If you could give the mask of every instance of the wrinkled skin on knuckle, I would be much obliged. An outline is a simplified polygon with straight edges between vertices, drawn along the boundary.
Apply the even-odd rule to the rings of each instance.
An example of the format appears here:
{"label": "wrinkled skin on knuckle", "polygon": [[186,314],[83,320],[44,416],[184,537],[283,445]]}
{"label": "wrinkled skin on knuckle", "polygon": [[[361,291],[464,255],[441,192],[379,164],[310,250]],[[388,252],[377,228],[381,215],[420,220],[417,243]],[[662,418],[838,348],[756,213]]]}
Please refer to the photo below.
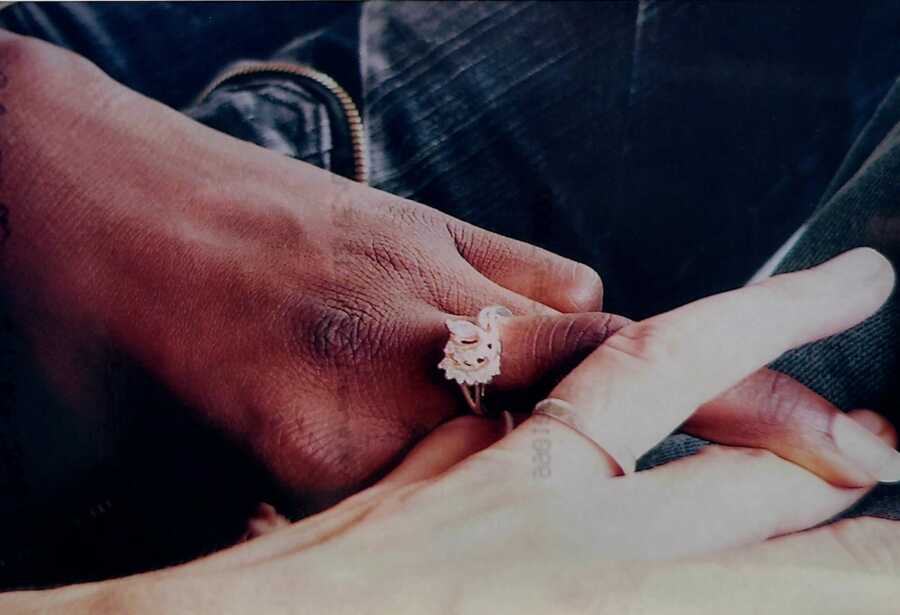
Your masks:
{"label": "wrinkled skin on knuckle", "polygon": [[[445,220],[445,228],[447,235],[452,241],[457,253],[467,260],[471,261],[481,254],[483,248],[476,243],[474,234],[469,226],[457,220],[451,219]],[[491,252],[485,252],[487,255]]]}
{"label": "wrinkled skin on knuckle", "polygon": [[639,364],[651,366],[669,365],[679,354],[679,350],[683,345],[685,341],[683,333],[668,324],[650,321],[633,323],[619,330],[605,342],[605,346],[618,353],[624,357]]}
{"label": "wrinkled skin on knuckle", "polygon": [[387,216],[393,225],[413,229],[426,229],[429,235],[445,237],[446,223],[447,216],[425,205],[415,202],[402,199],[389,194],[382,206]]}
{"label": "wrinkled skin on knuckle", "polygon": [[411,299],[420,300],[445,313],[465,315],[475,315],[485,304],[489,285],[469,262],[478,259],[502,261],[511,248],[499,238],[495,241],[462,223],[420,204],[399,200],[393,197],[378,203],[378,213],[372,219],[366,218],[365,233],[359,233],[360,219],[347,228],[349,238],[342,253],[359,259],[354,265],[369,269],[372,280],[384,280],[382,286],[395,292],[399,288]]}
{"label": "wrinkled skin on knuckle", "polygon": [[507,327],[501,335],[504,340],[504,361],[500,384],[508,380],[515,382],[531,381],[535,384],[548,382],[571,370],[605,339],[607,330],[605,314],[597,318],[581,319],[553,316],[534,317],[513,323]]}
{"label": "wrinkled skin on knuckle", "polygon": [[499,397],[497,403],[512,408],[522,409],[531,407],[537,399],[547,395],[564,377],[575,369],[595,350],[628,321],[624,318],[609,314],[594,313],[573,315],[533,316],[512,323],[500,334],[504,344],[502,373],[495,381]]}
{"label": "wrinkled skin on knuckle", "polygon": [[[548,356],[542,357],[532,357],[537,360],[563,356],[567,364],[573,361],[579,362],[586,356],[609,338],[615,327],[612,316],[608,314],[593,314],[570,319],[562,320],[555,317],[548,317],[544,320],[549,323],[549,331],[543,331],[538,327],[534,333],[535,338],[544,337],[549,340],[546,350]],[[531,347],[539,347],[536,340]]]}
{"label": "wrinkled skin on knuckle", "polygon": [[788,438],[797,446],[805,445],[815,449],[829,444],[831,415],[825,406],[817,407],[818,397],[792,378],[775,370],[765,369],[744,381],[741,386],[752,389],[753,422],[746,429],[757,428],[760,432],[778,433]]}
{"label": "wrinkled skin on knuckle", "polygon": [[370,229],[367,233],[354,237],[346,242],[336,264],[338,268],[344,268],[348,277],[355,278],[355,283],[360,286],[381,286],[371,290],[383,293],[385,301],[393,294],[402,293],[408,297],[417,297],[422,294],[422,284],[426,290],[434,286],[437,267],[432,258],[424,249],[425,241],[411,232],[403,242],[392,230]]}
{"label": "wrinkled skin on knuckle", "polygon": [[[491,271],[497,273],[510,273],[509,269],[521,266],[521,258],[516,257],[515,243],[507,238],[487,232],[456,220],[446,221],[446,230],[453,243],[457,253],[465,260],[482,271]],[[539,280],[535,279],[535,284],[540,284]],[[540,290],[536,287],[534,291]]]}
{"label": "wrinkled skin on knuckle", "polygon": [[588,349],[592,350],[604,343],[614,334],[630,323],[627,319],[611,314],[599,313],[578,319],[579,325],[574,332],[577,337],[575,347],[582,349]]}
{"label": "wrinkled skin on knuckle", "polygon": [[802,399],[798,394],[793,381],[789,376],[773,370],[769,370],[765,374],[767,385],[765,392],[757,405],[757,420],[764,425],[787,427],[802,419]]}
{"label": "wrinkled skin on knuckle", "polygon": [[354,300],[347,297],[334,297],[300,301],[291,314],[291,335],[294,347],[305,364],[317,371],[368,366],[390,355],[390,349],[395,346],[389,340],[395,340],[402,332],[397,329],[398,322],[389,315],[378,302],[358,297]]}
{"label": "wrinkled skin on knuckle", "polygon": [[311,271],[302,274],[303,282],[292,291],[293,296],[285,301],[286,337],[290,342],[291,349],[308,368],[318,371],[337,368],[352,368],[370,365],[385,358],[403,336],[400,326],[403,318],[397,306],[410,299],[408,288],[411,282],[411,267],[405,254],[393,251],[388,239],[379,233],[375,233],[365,241],[356,237],[346,238],[335,247],[333,256],[323,255]]}
{"label": "wrinkled skin on knuckle", "polygon": [[454,294],[459,292],[460,284],[467,274],[457,267],[459,259],[446,232],[445,223],[437,213],[422,205],[404,202],[393,197],[378,203],[374,211],[347,213],[341,215],[351,217],[336,225],[344,231],[335,241],[338,246],[334,251],[332,269],[342,277],[353,280],[357,286],[369,288],[371,293],[382,293],[384,301],[396,300],[399,293],[408,303],[426,302],[446,312],[452,312],[449,308],[454,306]]}

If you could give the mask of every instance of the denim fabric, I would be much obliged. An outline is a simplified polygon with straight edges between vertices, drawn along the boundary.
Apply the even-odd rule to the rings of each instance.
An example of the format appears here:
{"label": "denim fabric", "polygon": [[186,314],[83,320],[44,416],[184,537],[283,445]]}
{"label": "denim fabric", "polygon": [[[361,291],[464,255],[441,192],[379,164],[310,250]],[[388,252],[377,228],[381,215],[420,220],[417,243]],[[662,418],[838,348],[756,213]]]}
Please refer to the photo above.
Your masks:
{"label": "denim fabric", "polygon": [[861,35],[862,11],[847,4],[639,3],[508,3],[366,4],[362,26],[366,118],[372,146],[372,179],[377,187],[424,202],[487,228],[540,245],[595,266],[603,274],[609,310],[640,318],[743,283],[809,215],[852,141],[851,53]]}
{"label": "denim fabric", "polygon": [[[900,271],[900,112],[900,82],[896,82],[849,154],[821,207],[798,242],[784,259],[777,272],[786,272],[806,268],[819,263],[840,252],[859,246],[872,246],[890,258],[896,271]],[[774,364],[775,368],[792,376],[846,410],[857,408],[875,408],[897,420],[900,406],[900,294],[896,290],[886,304],[876,315],[849,331],[787,353]],[[884,486],[853,510],[853,514],[870,514],[900,519],[900,487]]]}
{"label": "denim fabric", "polygon": [[135,90],[174,107],[181,107],[189,103],[225,65],[243,58],[267,58],[283,46],[347,13],[348,8],[337,3],[227,2],[71,2],[49,3],[18,2],[0,12],[0,27],[40,38],[74,51],[90,59],[116,80]]}
{"label": "denim fabric", "polygon": [[[894,84],[852,148],[823,199],[822,204],[805,231],[777,268],[776,273],[800,270],[820,263],[841,252],[860,246],[873,246],[891,259],[896,271],[900,271],[900,165],[900,85],[899,81]],[[897,421],[900,410],[900,294],[897,290],[877,314],[849,331],[786,353],[773,364],[774,368],[790,375],[845,410],[857,408],[875,408]],[[900,486],[882,485],[843,516],[870,515],[900,520]],[[698,451],[704,442],[685,435],[670,440],[645,457],[644,464],[655,465]]]}
{"label": "denim fabric", "polygon": [[[898,9],[877,2],[860,7],[830,4],[640,3],[558,3],[365,5],[362,32],[366,114],[372,147],[372,178],[377,187],[424,202],[488,228],[544,246],[595,266],[604,275],[608,308],[638,318],[743,283],[824,200],[808,230],[778,269],[784,271],[807,267],[857,245],[872,245],[900,263],[900,198],[890,132],[900,121],[900,97],[892,90],[870,122],[869,116],[900,70]],[[847,334],[791,352],[775,364],[845,409],[868,407],[895,414],[898,400],[898,313],[895,299],[879,315]],[[640,466],[649,467],[698,451],[703,441],[679,434],[644,457]],[[899,491],[884,486],[853,512],[900,517]]]}
{"label": "denim fabric", "polygon": [[282,76],[278,79],[265,74],[252,79],[244,78],[217,88],[196,105],[186,110],[193,119],[243,140],[256,143],[263,147],[332,171],[331,158],[334,148],[332,141],[333,124],[326,107],[302,85]]}
{"label": "denim fabric", "polygon": [[[745,282],[794,230],[816,213],[808,229],[780,267],[785,270],[807,266],[855,245],[873,245],[898,260],[897,147],[900,94],[890,89],[900,71],[900,10],[894,2],[840,3],[671,3],[643,0],[639,2],[575,3],[367,3],[361,7],[359,62],[334,67],[334,55],[316,53],[311,31],[323,23],[347,24],[346,8],[312,5],[17,4],[0,13],[0,21],[15,30],[40,36],[86,55],[123,83],[174,106],[183,106],[225,65],[237,59],[276,56],[309,62],[339,78],[363,104],[370,142],[372,183],[379,188],[426,203],[481,226],[537,244],[595,266],[605,277],[608,309],[639,318]],[[790,353],[775,364],[847,409],[864,405],[887,412],[897,407],[897,299],[876,318],[847,334]],[[703,442],[679,434],[643,458],[645,468],[697,450]],[[854,512],[897,517],[900,506],[895,489],[880,488]],[[305,152],[315,131],[279,132],[292,141],[286,153]]]}

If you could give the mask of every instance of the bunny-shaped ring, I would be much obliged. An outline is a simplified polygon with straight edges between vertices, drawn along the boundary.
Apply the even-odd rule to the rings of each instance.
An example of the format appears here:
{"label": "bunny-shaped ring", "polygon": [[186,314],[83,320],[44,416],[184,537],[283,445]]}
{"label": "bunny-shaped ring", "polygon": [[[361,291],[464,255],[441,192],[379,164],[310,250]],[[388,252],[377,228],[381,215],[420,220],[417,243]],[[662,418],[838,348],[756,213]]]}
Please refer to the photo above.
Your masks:
{"label": "bunny-shaped ring", "polygon": [[458,383],[469,406],[475,414],[485,414],[482,403],[485,385],[489,383],[493,377],[500,373],[501,344],[498,323],[501,318],[512,316],[511,311],[502,306],[489,306],[480,311],[477,318],[477,324],[465,319],[447,319],[446,324],[450,332],[450,337],[444,348],[444,357],[437,366],[445,372],[445,377]]}

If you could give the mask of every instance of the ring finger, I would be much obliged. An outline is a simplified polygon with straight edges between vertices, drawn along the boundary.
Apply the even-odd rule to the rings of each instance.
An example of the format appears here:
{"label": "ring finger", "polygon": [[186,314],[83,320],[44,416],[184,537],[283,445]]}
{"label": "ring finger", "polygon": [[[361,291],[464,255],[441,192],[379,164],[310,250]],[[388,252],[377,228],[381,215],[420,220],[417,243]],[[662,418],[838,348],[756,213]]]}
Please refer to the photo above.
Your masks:
{"label": "ring finger", "polygon": [[566,401],[579,425],[581,434],[555,420],[535,416],[496,446],[517,452],[521,463],[530,465],[538,431],[554,443],[559,460],[553,481],[574,486],[598,471],[609,477],[619,475],[623,466],[645,453],[688,418],[695,409],[791,348],[843,331],[871,315],[885,301],[893,285],[893,273],[887,260],[870,249],[853,250],[810,270],[773,277],[760,283],[701,300],[653,318],[626,326],[607,340],[552,391],[551,397]]}

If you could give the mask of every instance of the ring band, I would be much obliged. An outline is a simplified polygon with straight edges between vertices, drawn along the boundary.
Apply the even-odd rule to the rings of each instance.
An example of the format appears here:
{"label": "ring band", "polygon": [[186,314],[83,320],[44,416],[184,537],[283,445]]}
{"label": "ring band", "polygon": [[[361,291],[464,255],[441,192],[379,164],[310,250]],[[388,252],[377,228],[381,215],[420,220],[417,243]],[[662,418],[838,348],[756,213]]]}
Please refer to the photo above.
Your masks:
{"label": "ring band", "polygon": [[608,456],[617,464],[623,475],[634,473],[636,468],[636,457],[626,449],[602,444],[585,429],[581,420],[571,403],[557,398],[547,398],[535,405],[532,415],[542,415],[561,423],[586,439]]}

